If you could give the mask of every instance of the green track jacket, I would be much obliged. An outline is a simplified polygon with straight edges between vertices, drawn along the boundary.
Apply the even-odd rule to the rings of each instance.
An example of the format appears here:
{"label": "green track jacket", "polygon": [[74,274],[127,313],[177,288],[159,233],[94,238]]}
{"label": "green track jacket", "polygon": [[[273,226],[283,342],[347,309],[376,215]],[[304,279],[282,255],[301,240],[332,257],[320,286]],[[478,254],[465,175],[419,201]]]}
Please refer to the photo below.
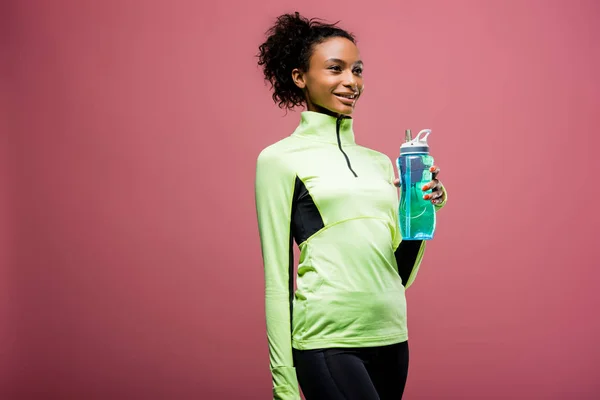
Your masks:
{"label": "green track jacket", "polygon": [[[425,248],[425,241],[402,241],[398,223],[398,189],[393,185],[395,166],[386,155],[356,144],[351,118],[338,118],[316,112],[304,111],[298,126],[291,135],[265,148],[258,156],[255,185],[256,207],[264,266],[266,321],[274,399],[289,400],[300,399],[291,348],[302,349],[378,346],[397,343],[408,340],[405,291],[415,279]],[[293,244],[294,240],[301,249],[294,292]],[[445,203],[435,206],[441,208]]]}

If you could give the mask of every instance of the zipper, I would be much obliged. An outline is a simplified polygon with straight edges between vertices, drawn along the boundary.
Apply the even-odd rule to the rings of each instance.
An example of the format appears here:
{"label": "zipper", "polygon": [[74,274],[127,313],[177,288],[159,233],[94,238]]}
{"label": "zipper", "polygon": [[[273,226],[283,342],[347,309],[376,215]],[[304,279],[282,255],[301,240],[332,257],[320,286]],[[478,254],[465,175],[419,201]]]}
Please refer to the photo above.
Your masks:
{"label": "zipper", "polygon": [[336,132],[338,144],[338,146],[340,150],[344,156],[346,160],[348,167],[355,177],[358,177],[354,170],[352,168],[349,158],[342,148],[340,134],[340,127],[342,119],[342,117],[338,117],[336,123]]}

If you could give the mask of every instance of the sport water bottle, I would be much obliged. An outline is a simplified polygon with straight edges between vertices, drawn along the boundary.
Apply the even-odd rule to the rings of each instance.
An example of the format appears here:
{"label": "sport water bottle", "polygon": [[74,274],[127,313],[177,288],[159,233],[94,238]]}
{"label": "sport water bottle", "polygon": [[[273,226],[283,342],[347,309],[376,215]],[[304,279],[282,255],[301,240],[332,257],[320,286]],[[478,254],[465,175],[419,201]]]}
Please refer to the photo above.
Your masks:
{"label": "sport water bottle", "polygon": [[400,147],[400,155],[397,162],[401,184],[401,198],[399,206],[399,225],[403,240],[429,240],[433,239],[436,223],[435,209],[431,201],[423,198],[425,194],[431,193],[431,189],[423,192],[422,187],[431,181],[432,175],[430,170],[434,162],[433,157],[429,155],[429,148],[427,138],[432,130],[424,129],[412,140],[410,130],[406,130],[406,140]]}

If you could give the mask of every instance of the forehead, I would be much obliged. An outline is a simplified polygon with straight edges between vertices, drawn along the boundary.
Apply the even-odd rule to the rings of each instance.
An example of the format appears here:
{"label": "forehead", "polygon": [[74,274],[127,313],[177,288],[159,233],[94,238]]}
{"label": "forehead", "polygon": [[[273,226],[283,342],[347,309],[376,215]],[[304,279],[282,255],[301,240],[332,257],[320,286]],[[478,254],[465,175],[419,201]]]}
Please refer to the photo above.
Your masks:
{"label": "forehead", "polygon": [[328,39],[321,43],[315,45],[311,59],[311,62],[324,62],[330,59],[339,59],[350,64],[360,60],[360,54],[356,45],[346,38],[337,37]]}

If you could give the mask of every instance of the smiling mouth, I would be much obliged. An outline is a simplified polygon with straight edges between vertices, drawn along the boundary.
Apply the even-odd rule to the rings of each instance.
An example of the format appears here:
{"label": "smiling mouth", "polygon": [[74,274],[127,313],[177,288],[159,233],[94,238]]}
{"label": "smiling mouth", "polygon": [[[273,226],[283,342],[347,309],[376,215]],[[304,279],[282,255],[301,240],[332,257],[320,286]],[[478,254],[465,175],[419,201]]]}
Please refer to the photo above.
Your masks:
{"label": "smiling mouth", "polygon": [[359,96],[356,94],[340,94],[334,93],[337,97],[341,97],[347,99],[353,100],[357,98]]}
{"label": "smiling mouth", "polygon": [[359,98],[358,94],[338,94],[334,93],[334,94],[340,103],[341,103],[345,106],[350,107],[354,107],[356,103],[358,96]]}

